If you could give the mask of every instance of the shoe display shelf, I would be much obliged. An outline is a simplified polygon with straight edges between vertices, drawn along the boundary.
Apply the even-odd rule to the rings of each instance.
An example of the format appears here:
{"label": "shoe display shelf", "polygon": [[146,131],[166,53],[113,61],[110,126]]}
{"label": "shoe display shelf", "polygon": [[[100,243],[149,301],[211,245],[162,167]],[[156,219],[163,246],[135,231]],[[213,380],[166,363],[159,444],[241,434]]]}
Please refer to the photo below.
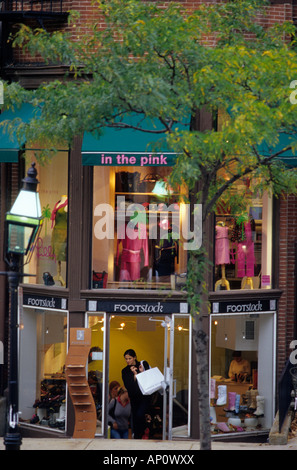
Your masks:
{"label": "shoe display shelf", "polygon": [[[90,349],[91,339],[91,333],[90,329],[84,329],[70,328],[70,345],[66,360],[66,365],[65,370],[67,383],[70,397],[74,408],[75,416],[75,424],[72,438],[93,438],[96,431],[96,421],[97,417],[95,403],[87,380],[86,365]],[[77,331],[82,332],[83,340],[77,340]]]}

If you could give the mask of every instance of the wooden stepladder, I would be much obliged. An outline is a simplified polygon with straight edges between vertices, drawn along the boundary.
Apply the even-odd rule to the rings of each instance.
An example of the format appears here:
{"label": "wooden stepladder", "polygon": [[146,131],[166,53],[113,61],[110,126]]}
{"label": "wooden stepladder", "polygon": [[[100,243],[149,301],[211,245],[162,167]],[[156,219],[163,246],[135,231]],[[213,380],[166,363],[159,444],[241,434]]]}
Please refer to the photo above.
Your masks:
{"label": "wooden stepladder", "polygon": [[89,386],[87,378],[86,366],[91,344],[91,329],[87,328],[70,328],[70,343],[65,366],[66,379],[70,397],[74,407],[75,415],[75,426],[72,438],[94,438],[96,430],[96,422],[97,418],[95,404]]}

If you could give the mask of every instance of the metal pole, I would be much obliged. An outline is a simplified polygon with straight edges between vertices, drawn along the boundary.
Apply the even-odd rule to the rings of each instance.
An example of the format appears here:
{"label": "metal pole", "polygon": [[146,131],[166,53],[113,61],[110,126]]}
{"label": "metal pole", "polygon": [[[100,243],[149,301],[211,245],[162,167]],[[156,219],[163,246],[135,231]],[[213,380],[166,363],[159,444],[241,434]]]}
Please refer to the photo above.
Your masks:
{"label": "metal pole", "polygon": [[4,437],[4,444],[7,450],[20,450],[21,443],[22,441],[19,429],[18,388],[18,288],[20,275],[19,270],[19,261],[17,256],[11,267],[11,271],[7,272],[8,277],[10,296],[10,307],[9,340],[9,356],[8,379],[8,406],[7,431]]}

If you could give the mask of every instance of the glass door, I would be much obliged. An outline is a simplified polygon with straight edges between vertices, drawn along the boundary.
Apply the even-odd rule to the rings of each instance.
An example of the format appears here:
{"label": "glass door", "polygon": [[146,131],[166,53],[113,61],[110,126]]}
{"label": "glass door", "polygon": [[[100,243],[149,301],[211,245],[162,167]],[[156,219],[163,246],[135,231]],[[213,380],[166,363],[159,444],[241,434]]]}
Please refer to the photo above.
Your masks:
{"label": "glass door", "polygon": [[191,361],[191,315],[179,314],[173,314],[166,316],[132,316],[110,315],[97,312],[88,316],[87,325],[92,331],[92,345],[88,364],[89,382],[92,388],[97,409],[97,435],[107,435],[107,422],[108,388],[113,381],[122,385],[122,370],[126,365],[123,354],[125,350],[131,347],[136,351],[139,360],[147,360],[152,367],[158,367],[164,374],[166,385],[164,392],[154,394],[152,406],[152,426],[150,439],[171,439],[177,437],[190,437],[190,383]]}
{"label": "glass door", "polygon": [[[167,346],[168,362],[169,366],[166,371],[166,376],[168,400],[168,413],[167,434],[169,440],[176,437],[190,437],[191,393],[191,350],[192,324],[190,315],[178,314],[173,314],[168,324],[167,335]],[[163,428],[163,439],[165,432]]]}

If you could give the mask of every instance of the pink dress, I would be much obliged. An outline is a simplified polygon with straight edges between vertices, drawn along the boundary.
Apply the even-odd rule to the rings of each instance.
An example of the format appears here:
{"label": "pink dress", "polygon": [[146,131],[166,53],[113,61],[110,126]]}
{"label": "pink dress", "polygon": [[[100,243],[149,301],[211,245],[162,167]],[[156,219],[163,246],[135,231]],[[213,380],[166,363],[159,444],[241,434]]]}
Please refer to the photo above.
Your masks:
{"label": "pink dress", "polygon": [[122,244],[122,249],[120,269],[120,281],[132,281],[140,278],[140,270],[142,258],[141,253],[143,256],[144,266],[148,266],[149,260],[149,255],[147,233],[145,224],[141,224],[140,229],[135,229],[125,226],[120,227],[120,233],[118,233],[117,248],[117,254],[116,261],[118,265],[120,244]]}
{"label": "pink dress", "polygon": [[229,245],[228,230],[229,230],[227,226],[223,226],[217,225],[216,227],[216,231],[215,254],[215,265],[229,264],[230,262],[230,254]]}
{"label": "pink dress", "polygon": [[254,247],[254,243],[252,240],[252,233],[250,221],[244,224],[245,232],[245,240],[238,243],[237,256],[237,276],[241,278],[246,277],[244,276],[250,277],[254,277],[254,268],[256,263],[255,258]]}

